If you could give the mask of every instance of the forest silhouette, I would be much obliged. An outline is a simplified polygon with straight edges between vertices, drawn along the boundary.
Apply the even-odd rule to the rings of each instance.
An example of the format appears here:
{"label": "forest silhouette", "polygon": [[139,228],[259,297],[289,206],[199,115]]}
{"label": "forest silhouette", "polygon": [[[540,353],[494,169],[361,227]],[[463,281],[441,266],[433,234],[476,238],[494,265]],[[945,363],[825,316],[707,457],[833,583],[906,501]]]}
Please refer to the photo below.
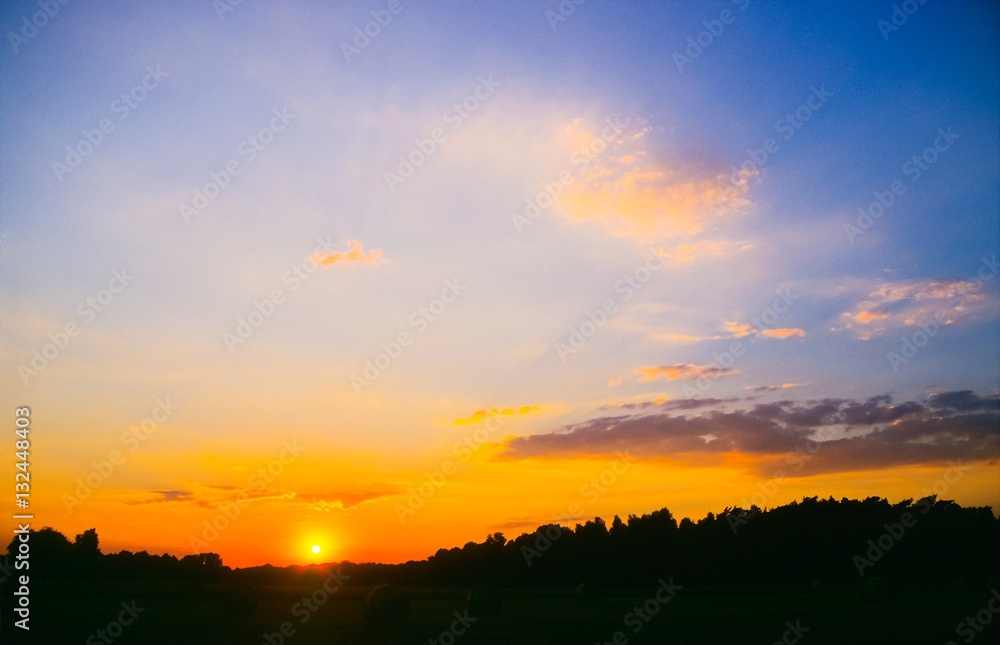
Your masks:
{"label": "forest silhouette", "polygon": [[9,643],[152,645],[162,643],[255,645],[481,643],[528,645],[534,643],[785,643],[926,643],[936,645],[971,635],[986,644],[998,631],[993,608],[1000,600],[998,548],[1000,523],[989,507],[965,507],[933,497],[892,503],[878,496],[860,500],[811,497],[776,508],[727,508],[699,519],[677,519],[665,508],[640,516],[614,517],[609,525],[599,517],[569,527],[550,522],[510,540],[498,532],[460,547],[443,548],[423,560],[395,564],[338,562],[303,566],[229,568],[215,552],[179,556],[126,551],[102,553],[97,529],[89,529],[70,539],[50,527],[29,533],[30,570],[15,569],[21,538],[11,541],[0,563],[0,597],[16,599],[22,575],[30,574],[32,625],[31,632],[13,627],[17,616],[9,606],[0,617],[0,642]]}
{"label": "forest silhouette", "polygon": [[[687,585],[861,584],[866,578],[900,583],[987,580],[997,575],[1000,522],[989,507],[966,507],[931,496],[917,501],[907,499],[894,504],[878,496],[859,500],[810,497],[777,508],[728,508],[695,521],[685,518],[678,522],[667,508],[623,520],[616,515],[610,525],[599,517],[568,528],[552,522],[510,540],[497,531],[480,542],[438,551],[425,560],[394,564],[340,562],[339,566],[349,577],[348,586],[386,582],[414,586],[469,586],[485,583],[506,586],[545,587],[588,583],[607,586],[649,585],[669,576]],[[54,529],[46,528],[30,533],[32,580],[102,579],[124,581],[150,579],[161,581],[276,583],[306,567],[264,565],[239,569],[228,568],[217,553],[202,553],[179,557],[138,552],[101,553],[96,528],[78,534],[72,542]],[[18,547],[16,536],[9,545],[0,573],[8,584],[15,576],[11,564]]]}

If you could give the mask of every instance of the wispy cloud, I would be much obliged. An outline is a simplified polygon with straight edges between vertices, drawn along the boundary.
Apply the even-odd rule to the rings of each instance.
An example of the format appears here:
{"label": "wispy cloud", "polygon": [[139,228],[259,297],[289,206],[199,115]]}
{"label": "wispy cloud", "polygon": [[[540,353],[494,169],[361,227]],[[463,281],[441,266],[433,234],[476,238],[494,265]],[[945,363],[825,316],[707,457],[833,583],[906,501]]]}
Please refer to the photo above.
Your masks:
{"label": "wispy cloud", "polygon": [[777,339],[800,338],[805,337],[806,331],[800,328],[784,328],[762,329],[756,328],[748,323],[742,323],[735,321],[725,321],[723,325],[723,332],[712,335],[701,335],[667,332],[655,332],[650,335],[655,340],[680,343],[686,343],[732,339],[737,339],[752,336],[767,339]]}
{"label": "wispy cloud", "polygon": [[[655,134],[650,125],[623,122],[611,137],[609,131],[577,119],[565,128],[565,136],[579,149],[580,175],[554,202],[554,208],[571,219],[602,222],[613,235],[652,239],[672,238],[698,235],[711,223],[742,211],[750,204],[746,196],[752,174],[743,174],[735,183],[724,178],[728,172],[721,167],[713,170],[680,158],[667,158],[651,153],[646,140]],[[690,261],[699,253],[719,253],[730,247],[724,242],[695,242],[674,250],[676,261]]]}
{"label": "wispy cloud", "polygon": [[657,249],[660,255],[670,262],[680,264],[689,263],[697,260],[710,259],[719,259],[733,256],[752,248],[752,244],[745,241],[703,240],[678,245],[670,248]]}
{"label": "wispy cloud", "polygon": [[380,499],[401,492],[397,490],[391,491],[332,492],[314,493],[296,493],[294,497],[295,501],[304,502],[317,510],[328,511],[332,509],[347,509],[355,507],[365,502]]}
{"label": "wispy cloud", "polygon": [[665,332],[655,332],[650,335],[654,340],[659,340],[669,342],[686,343],[697,342],[707,340],[718,340],[722,336],[701,336],[683,333]]}
{"label": "wispy cloud", "polygon": [[805,337],[805,331],[799,328],[775,328],[773,329],[764,329],[759,332],[761,337],[766,338],[786,339],[794,337]]}
{"label": "wispy cloud", "polygon": [[245,488],[229,485],[205,484],[193,486],[196,490],[177,489],[173,490],[135,491],[135,498],[124,501],[126,505],[142,505],[177,502],[182,503],[191,503],[203,508],[215,508],[220,504],[242,500],[281,499],[291,499],[292,494],[254,488]]}
{"label": "wispy cloud", "polygon": [[907,326],[953,324],[966,319],[977,317],[989,305],[982,292],[976,292],[976,284],[960,280],[929,280],[892,283],[882,283],[869,292],[865,298],[839,316],[839,325],[833,329],[851,331],[860,339],[867,340],[883,334],[888,330]]}
{"label": "wispy cloud", "polygon": [[635,401],[624,403],[609,403],[601,409],[645,409],[657,407],[663,410],[686,410],[719,405],[741,400],[740,399],[730,398],[723,399],[710,397],[700,398],[671,399],[665,396],[660,396],[653,399]]}
{"label": "wispy cloud", "polygon": [[775,391],[783,389],[789,389],[805,387],[809,384],[803,383],[785,383],[780,385],[764,385],[748,386],[744,387],[744,390],[761,392],[759,391]]}
{"label": "wispy cloud", "polygon": [[640,381],[645,382],[651,381],[661,378],[668,380],[689,379],[699,379],[705,377],[718,377],[731,375],[739,373],[739,370],[708,365],[699,365],[692,363],[681,363],[673,365],[645,366],[636,368]]}
{"label": "wispy cloud", "polygon": [[739,323],[735,321],[728,321],[724,323],[724,330],[734,338],[741,338],[749,335],[754,332],[754,328],[749,324],[743,323]]}
{"label": "wispy cloud", "polygon": [[357,240],[350,240],[347,242],[348,250],[344,252],[333,252],[317,254],[314,258],[317,263],[326,266],[337,264],[348,265],[355,264],[359,264],[376,266],[385,262],[382,249],[375,248],[364,253],[362,243]]}
{"label": "wispy cloud", "polygon": [[462,417],[451,419],[451,423],[455,425],[473,425],[481,423],[484,419],[496,416],[505,416],[524,415],[539,411],[542,407],[538,405],[527,405],[518,407],[493,408],[478,410],[467,417]]}
{"label": "wispy cloud", "polygon": [[186,490],[163,490],[159,491],[148,491],[148,495],[140,499],[126,501],[126,505],[139,505],[172,502],[183,502],[194,501],[194,493]]}

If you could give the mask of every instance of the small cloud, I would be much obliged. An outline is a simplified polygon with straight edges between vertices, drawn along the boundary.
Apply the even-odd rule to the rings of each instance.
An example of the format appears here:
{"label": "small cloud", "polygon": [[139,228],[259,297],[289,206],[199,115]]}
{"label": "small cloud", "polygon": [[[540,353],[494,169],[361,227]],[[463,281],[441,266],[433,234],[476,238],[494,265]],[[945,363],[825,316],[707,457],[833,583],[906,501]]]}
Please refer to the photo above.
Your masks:
{"label": "small cloud", "polygon": [[721,336],[710,336],[710,337],[687,334],[664,332],[651,333],[651,337],[656,340],[661,340],[671,342],[677,342],[686,343],[710,340],[718,340],[722,338]]}
{"label": "small cloud", "polygon": [[678,364],[667,366],[645,366],[637,368],[636,372],[640,375],[639,381],[646,382],[661,378],[668,380],[687,379],[699,379],[705,377],[720,377],[739,373],[739,371],[727,368],[689,363],[687,364]]}
{"label": "small cloud", "polygon": [[786,339],[792,337],[805,337],[805,331],[799,328],[777,328],[775,329],[767,329],[760,332],[761,336],[765,338],[771,338]]}
{"label": "small cloud", "polygon": [[799,328],[786,328],[764,329],[757,328],[747,323],[740,323],[736,321],[725,321],[723,325],[724,333],[708,336],[668,332],[657,332],[650,334],[653,339],[672,342],[680,342],[684,343],[719,340],[732,338],[737,339],[753,335],[760,338],[775,339],[785,339],[793,337],[805,337],[805,331]]}
{"label": "small cloud", "polygon": [[872,312],[864,310],[852,316],[854,320],[862,324],[868,324],[877,320],[888,318],[890,314],[883,312]]}
{"label": "small cloud", "polygon": [[380,499],[399,492],[400,491],[386,491],[382,492],[365,491],[361,492],[295,493],[295,500],[304,502],[311,505],[317,510],[327,511],[331,509],[348,509],[359,505],[365,502]]}
{"label": "small cloud", "polygon": [[460,418],[455,418],[450,421],[455,425],[473,425],[481,423],[484,419],[499,416],[503,416],[526,415],[540,410],[542,406],[536,405],[527,405],[527,406],[500,408],[493,408],[478,410],[468,417]]}
{"label": "small cloud", "polygon": [[742,338],[751,335],[756,335],[761,338],[786,339],[792,337],[805,337],[805,331],[799,328],[790,328],[758,329],[749,324],[732,321],[726,321],[724,324],[725,331],[733,338]]}
{"label": "small cloud", "polygon": [[731,334],[735,338],[741,338],[749,335],[756,330],[751,325],[743,323],[738,323],[734,321],[726,321],[724,324],[725,331]]}
{"label": "small cloud", "polygon": [[744,390],[757,392],[768,391],[775,391],[783,389],[793,389],[807,386],[809,384],[803,383],[785,383],[779,386],[773,385],[767,385],[745,386]]}
{"label": "small cloud", "polygon": [[621,384],[623,379],[620,377],[616,378],[613,378],[609,379],[608,386],[611,387],[615,387]]}
{"label": "small cloud", "polygon": [[704,407],[721,405],[740,400],[735,398],[729,398],[723,399],[710,397],[700,398],[670,399],[665,396],[659,396],[653,399],[644,400],[638,399],[634,401],[625,403],[612,403],[602,406],[602,409],[610,409],[641,410],[653,407],[660,407],[666,410],[689,410]]}
{"label": "small cloud", "polygon": [[601,407],[604,409],[616,409],[620,408],[629,409],[642,409],[650,407],[665,405],[669,400],[669,398],[665,396],[659,396],[653,399],[645,400],[638,399],[634,401],[625,403],[611,402]]}
{"label": "small cloud", "polygon": [[362,243],[357,240],[349,240],[347,244],[349,249],[345,252],[332,252],[326,255],[320,254],[315,255],[313,259],[319,264],[326,266],[337,264],[343,264],[347,265],[356,264],[360,264],[376,266],[386,261],[382,258],[383,252],[380,248],[371,249],[369,252],[364,252]]}
{"label": "small cloud", "polygon": [[194,501],[194,493],[186,490],[165,490],[161,491],[148,491],[154,497],[147,497],[142,499],[125,502],[129,505],[139,505],[172,502],[179,502]]}
{"label": "small cloud", "polygon": [[753,247],[750,243],[743,241],[703,240],[673,247],[669,249],[658,249],[659,254],[670,262],[677,263],[688,263],[696,260],[707,259],[716,259],[728,257]]}

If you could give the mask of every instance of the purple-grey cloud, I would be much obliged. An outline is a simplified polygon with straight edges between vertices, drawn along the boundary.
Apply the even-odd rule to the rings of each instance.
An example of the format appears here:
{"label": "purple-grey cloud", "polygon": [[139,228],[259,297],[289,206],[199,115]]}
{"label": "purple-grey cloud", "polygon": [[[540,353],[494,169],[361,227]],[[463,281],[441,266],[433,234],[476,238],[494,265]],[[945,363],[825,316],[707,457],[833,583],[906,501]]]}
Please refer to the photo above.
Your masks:
{"label": "purple-grey cloud", "polygon": [[937,393],[924,402],[907,401],[896,405],[888,394],[863,400],[826,399],[803,402],[782,401],[758,404],[746,410],[731,411],[711,410],[696,414],[677,413],[686,407],[646,414],[641,413],[595,418],[554,432],[514,438],[507,443],[501,457],[507,459],[606,454],[625,449],[638,456],[675,456],[687,453],[741,453],[766,457],[800,454],[806,448],[810,457],[793,475],[885,468],[904,465],[940,463],[958,459],[974,461],[1000,458],[1000,398],[966,391]]}

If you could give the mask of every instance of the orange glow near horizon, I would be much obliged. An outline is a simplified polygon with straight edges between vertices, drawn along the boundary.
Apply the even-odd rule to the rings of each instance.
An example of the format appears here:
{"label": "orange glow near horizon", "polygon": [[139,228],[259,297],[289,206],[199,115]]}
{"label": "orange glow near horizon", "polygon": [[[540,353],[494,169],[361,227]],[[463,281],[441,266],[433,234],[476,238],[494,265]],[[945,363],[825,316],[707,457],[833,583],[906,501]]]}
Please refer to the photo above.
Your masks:
{"label": "orange glow near horizon", "polygon": [[[427,558],[439,549],[455,547],[499,531],[511,538],[553,521],[571,525],[601,516],[606,522],[667,507],[679,521],[683,517],[697,519],[728,506],[758,504],[771,507],[813,496],[863,498],[876,492],[892,501],[932,494],[937,483],[941,499],[954,499],[964,505],[998,507],[995,483],[1000,472],[996,463],[976,463],[958,482],[939,488],[946,467],[903,467],[874,471],[833,473],[785,480],[776,486],[769,483],[772,460],[737,454],[691,454],[679,459],[638,459],[624,467],[612,457],[527,459],[516,461],[495,459],[496,447],[483,446],[467,463],[455,459],[458,470],[428,496],[409,499],[437,466],[431,456],[424,459],[425,467],[384,469],[372,464],[364,468],[335,454],[304,456],[289,466],[274,489],[242,506],[221,495],[200,504],[196,499],[219,489],[191,486],[194,495],[138,504],[134,493],[112,486],[113,478],[70,514],[65,510],[62,495],[74,486],[72,479],[39,468],[38,517],[70,538],[89,528],[97,528],[103,553],[125,550],[184,555],[205,551],[218,552],[228,566],[314,564],[343,561],[396,563]],[[357,497],[335,502],[297,491],[353,490]],[[339,467],[351,480],[369,482],[362,487],[334,475]],[[382,489],[368,498],[357,488]],[[220,464],[219,481],[229,469]],[[399,508],[412,509],[400,519]],[[238,471],[244,480],[251,468]],[[195,549],[191,538],[202,541]]]}

